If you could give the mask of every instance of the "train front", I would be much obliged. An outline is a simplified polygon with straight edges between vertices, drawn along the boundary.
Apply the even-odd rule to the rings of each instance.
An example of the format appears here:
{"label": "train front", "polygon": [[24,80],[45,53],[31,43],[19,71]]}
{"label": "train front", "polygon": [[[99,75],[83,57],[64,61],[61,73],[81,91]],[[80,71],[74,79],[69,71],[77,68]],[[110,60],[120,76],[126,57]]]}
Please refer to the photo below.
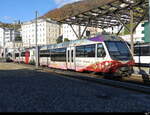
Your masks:
{"label": "train front", "polygon": [[108,66],[107,70],[111,73],[113,73],[117,76],[127,77],[131,75],[133,72],[133,66],[135,63],[133,59],[133,57],[129,48],[126,42],[122,41],[122,39],[120,38],[116,38],[115,40],[111,40],[105,41],[105,45],[106,45],[109,56],[111,60],[112,61],[109,61],[107,62],[109,66]]}

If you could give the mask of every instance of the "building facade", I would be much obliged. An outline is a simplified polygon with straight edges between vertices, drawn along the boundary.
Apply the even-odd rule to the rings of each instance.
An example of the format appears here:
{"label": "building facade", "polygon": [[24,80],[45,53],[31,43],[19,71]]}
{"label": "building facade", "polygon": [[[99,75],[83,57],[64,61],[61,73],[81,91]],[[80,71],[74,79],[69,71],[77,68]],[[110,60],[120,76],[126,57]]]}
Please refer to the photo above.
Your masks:
{"label": "building facade", "polygon": [[[61,28],[61,32],[63,37],[63,41],[67,38],[69,40],[75,40],[80,39],[76,36],[79,35],[79,32],[81,36],[85,28],[85,26],[80,26],[80,30],[78,25],[72,25],[73,29],[72,29],[70,25],[66,24],[63,24]],[[92,36],[96,35],[96,34],[101,32],[101,29],[100,28],[88,27],[87,28],[85,32],[84,31],[83,38],[93,37]],[[74,28],[74,32],[73,30]],[[76,31],[76,35],[75,33]]]}
{"label": "building facade", "polygon": [[[144,27],[142,26],[143,24],[143,22],[139,24],[136,29],[133,36],[134,38],[134,43],[141,42],[139,43],[143,43],[146,41],[143,40],[144,34],[143,35]],[[124,40],[130,43],[131,41],[131,35],[130,34],[124,35],[124,31],[121,36]]]}
{"label": "building facade", "polygon": [[[59,37],[60,33],[60,25],[57,23],[49,19],[38,19],[37,22],[37,45],[41,46],[42,45],[54,44],[56,43],[56,39]],[[23,46],[26,47],[32,47],[36,45],[36,25],[35,20],[27,22],[26,22],[21,25],[22,32],[22,36]]]}
{"label": "building facade", "polygon": [[0,28],[0,47],[3,48],[4,44],[4,28]]}
{"label": "building facade", "polygon": [[4,48],[7,52],[7,49],[11,48],[9,47],[13,48],[13,44],[12,46],[13,42],[15,42],[16,37],[20,37],[21,36],[20,31],[14,29],[8,28],[0,28],[0,49],[1,47],[0,52],[0,56],[1,58],[4,52]]}

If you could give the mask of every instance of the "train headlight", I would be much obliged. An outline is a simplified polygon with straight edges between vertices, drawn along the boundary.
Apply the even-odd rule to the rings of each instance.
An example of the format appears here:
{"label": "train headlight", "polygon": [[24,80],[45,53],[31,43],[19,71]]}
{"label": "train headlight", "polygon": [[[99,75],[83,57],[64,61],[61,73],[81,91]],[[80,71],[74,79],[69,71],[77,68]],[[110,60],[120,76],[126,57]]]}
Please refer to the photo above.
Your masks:
{"label": "train headlight", "polygon": [[111,63],[107,62],[106,61],[105,66],[109,66],[109,64]]}
{"label": "train headlight", "polygon": [[106,61],[105,66],[109,66],[113,63],[108,62],[107,63]]}

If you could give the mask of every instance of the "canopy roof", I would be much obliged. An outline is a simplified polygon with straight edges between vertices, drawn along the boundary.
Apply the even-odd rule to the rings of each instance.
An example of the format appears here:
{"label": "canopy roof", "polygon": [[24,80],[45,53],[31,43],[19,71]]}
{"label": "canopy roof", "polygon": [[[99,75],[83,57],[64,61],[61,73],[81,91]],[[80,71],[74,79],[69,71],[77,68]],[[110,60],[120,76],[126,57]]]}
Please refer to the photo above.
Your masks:
{"label": "canopy roof", "polygon": [[130,22],[131,16],[130,14],[131,8],[133,12],[134,22],[138,23],[140,21],[149,19],[148,18],[148,6],[149,8],[148,0],[85,0],[71,4],[65,5],[64,7],[48,12],[44,17],[53,19],[61,23],[64,23],[74,25],[80,25],[85,26],[87,25],[92,27],[109,28],[107,27],[118,26],[122,24],[119,22],[123,22],[125,24],[129,24]]}

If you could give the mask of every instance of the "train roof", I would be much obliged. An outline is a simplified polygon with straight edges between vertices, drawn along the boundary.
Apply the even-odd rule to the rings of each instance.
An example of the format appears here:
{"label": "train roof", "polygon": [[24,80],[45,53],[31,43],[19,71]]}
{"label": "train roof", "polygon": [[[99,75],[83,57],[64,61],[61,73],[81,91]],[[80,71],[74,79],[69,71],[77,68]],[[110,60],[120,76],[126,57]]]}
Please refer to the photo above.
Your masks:
{"label": "train roof", "polygon": [[150,42],[146,42],[148,43],[139,43],[135,44],[135,47],[139,47],[150,46]]}
{"label": "train roof", "polygon": [[121,37],[110,35],[99,35],[97,36],[92,38],[77,40],[71,41],[58,44],[54,44],[40,47],[43,49],[48,49],[46,48],[50,49],[57,48],[61,48],[69,46],[73,46],[82,45],[86,43],[86,44],[90,44],[98,42],[113,41],[124,41]]}

